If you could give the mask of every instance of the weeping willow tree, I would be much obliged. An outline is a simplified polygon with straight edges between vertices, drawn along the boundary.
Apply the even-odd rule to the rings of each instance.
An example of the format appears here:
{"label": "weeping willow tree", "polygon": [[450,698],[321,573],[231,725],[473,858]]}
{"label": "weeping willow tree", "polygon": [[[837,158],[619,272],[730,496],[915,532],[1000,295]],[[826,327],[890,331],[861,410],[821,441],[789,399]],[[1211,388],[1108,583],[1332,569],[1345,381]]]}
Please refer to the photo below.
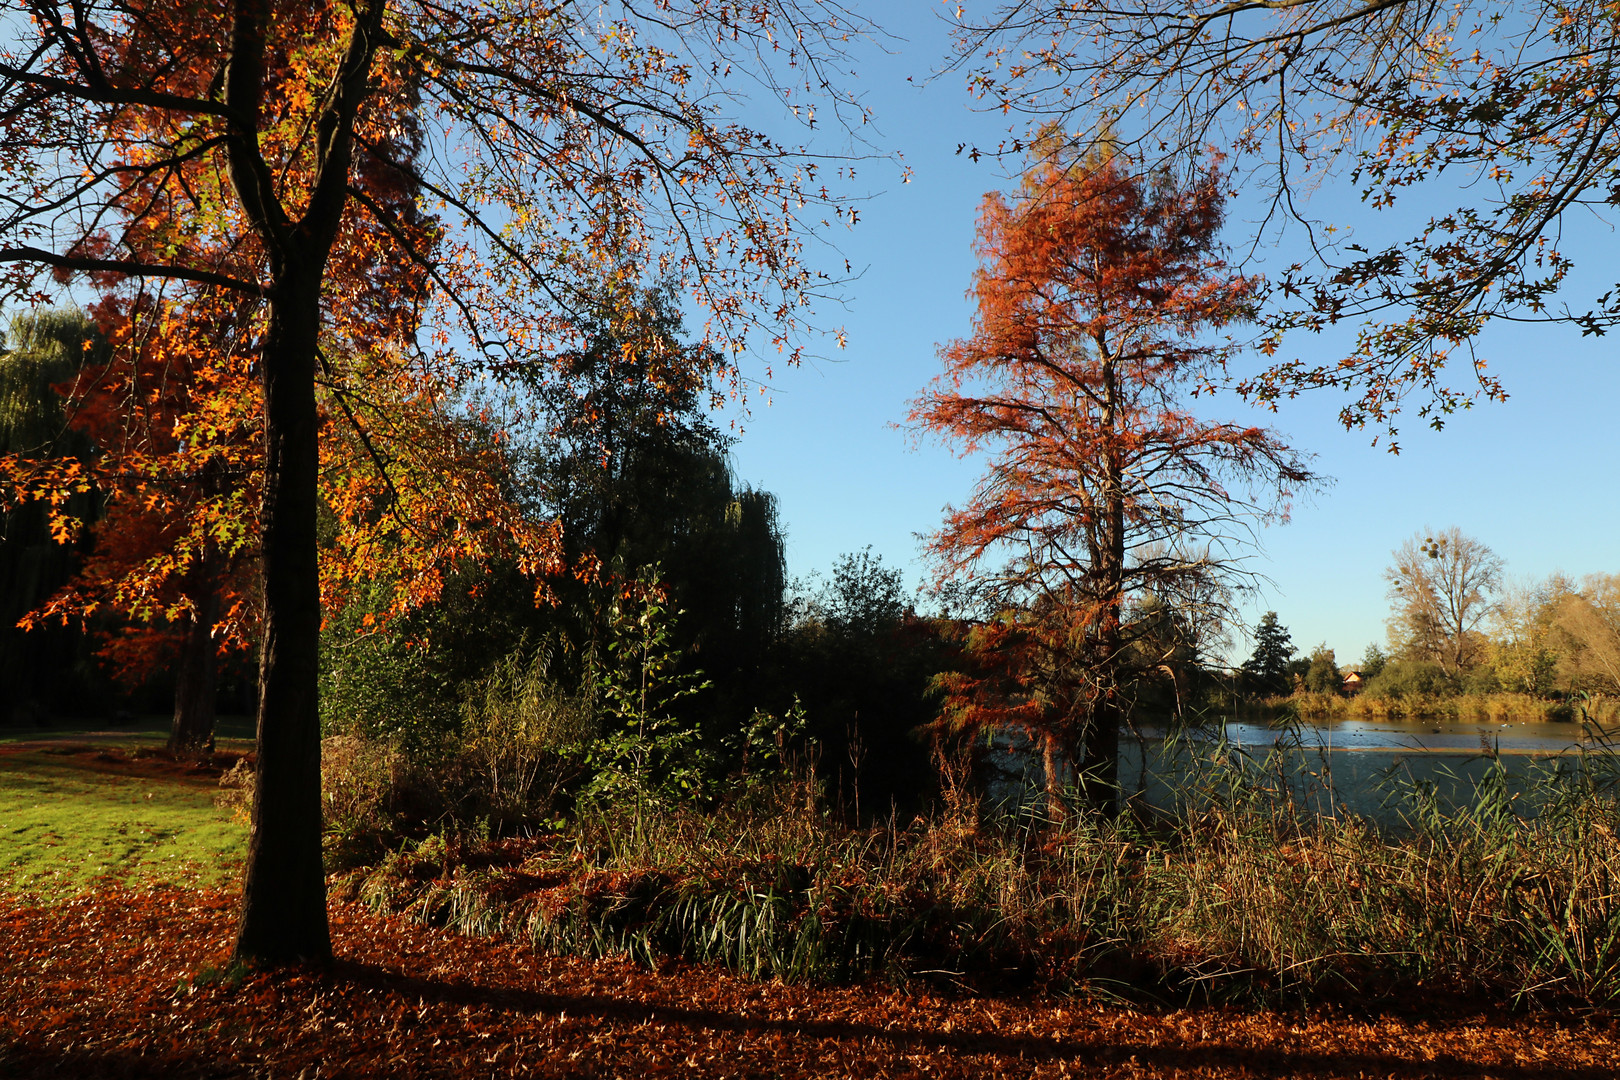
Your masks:
{"label": "weeping willow tree", "polygon": [[726,360],[707,343],[687,341],[676,294],[666,286],[623,297],[604,296],[579,349],[551,358],[552,379],[531,389],[541,408],[522,484],[537,515],[561,521],[564,550],[571,562],[595,567],[589,581],[558,585],[564,607],[574,609],[572,633],[585,643],[605,641],[607,608],[616,585],[657,573],[681,614],[674,631],[674,646],[713,679],[720,694],[746,711],[765,653],[782,631],[786,580],[784,544],[774,495],[740,482],[730,467],[729,438],[710,422],[707,409],[715,402],[714,378],[726,370]]}
{"label": "weeping willow tree", "polygon": [[[52,707],[83,707],[89,668],[88,645],[78,627],[46,626],[27,634],[16,626],[20,617],[37,608],[73,576],[82,554],[77,544],[60,544],[50,533],[44,506],[0,497],[0,685],[8,688],[13,705],[0,715],[1,722]],[[26,458],[87,456],[92,449],[85,438],[68,428],[64,396],[57,388],[72,381],[87,365],[105,359],[93,326],[82,312],[69,308],[14,315],[0,340],[0,454]],[[90,521],[98,511],[95,492],[74,495],[73,515]]]}

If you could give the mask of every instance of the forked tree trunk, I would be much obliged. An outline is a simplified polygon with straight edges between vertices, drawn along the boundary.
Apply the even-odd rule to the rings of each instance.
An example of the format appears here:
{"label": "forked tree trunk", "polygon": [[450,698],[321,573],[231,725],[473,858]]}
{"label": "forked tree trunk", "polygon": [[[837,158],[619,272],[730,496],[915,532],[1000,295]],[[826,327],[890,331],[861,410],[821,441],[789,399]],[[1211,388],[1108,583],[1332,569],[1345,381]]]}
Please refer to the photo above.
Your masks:
{"label": "forked tree trunk", "polygon": [[262,353],[266,452],[261,528],[263,604],[255,795],[240,922],[235,949],[236,959],[264,963],[323,962],[332,958],[321,847],[320,743],[317,698],[319,607],[316,531],[318,429],[314,387],[321,274],[319,265],[281,267],[279,292],[272,296],[268,332]]}
{"label": "forked tree trunk", "polygon": [[177,758],[193,759],[212,754],[215,743],[215,707],[217,691],[217,654],[212,632],[218,613],[218,594],[209,560],[205,558],[196,572],[196,579],[199,583],[192,598],[194,605],[192,620],[185,633],[178,667],[173,719],[168,744],[168,751]]}

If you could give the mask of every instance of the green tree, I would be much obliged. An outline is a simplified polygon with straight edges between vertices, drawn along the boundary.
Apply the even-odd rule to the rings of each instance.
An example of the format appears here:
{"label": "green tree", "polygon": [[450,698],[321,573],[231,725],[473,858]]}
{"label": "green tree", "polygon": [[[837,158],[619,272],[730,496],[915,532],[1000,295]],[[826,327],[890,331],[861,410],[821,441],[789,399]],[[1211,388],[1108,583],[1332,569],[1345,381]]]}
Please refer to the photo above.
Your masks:
{"label": "green tree", "polygon": [[1308,692],[1322,694],[1340,694],[1343,690],[1342,676],[1336,663],[1335,652],[1323,643],[1311,651],[1309,666],[1304,676],[1304,687]]}
{"label": "green tree", "polygon": [[1255,693],[1274,695],[1286,694],[1290,688],[1288,665],[1296,650],[1292,644],[1288,630],[1280,624],[1275,611],[1268,611],[1262,616],[1253,633],[1256,648],[1240,669],[1246,685]]}
{"label": "green tree", "polygon": [[1360,664],[1360,672],[1364,682],[1378,677],[1383,671],[1387,663],[1387,656],[1376,643],[1369,643],[1364,651]]}
{"label": "green tree", "polygon": [[[785,548],[773,494],[738,482],[729,465],[729,440],[706,419],[720,358],[706,342],[687,342],[673,291],[660,287],[619,305],[617,316],[605,306],[589,323],[582,346],[553,358],[535,394],[545,409],[538,429],[527,436],[526,466],[518,481],[534,515],[561,523],[565,557],[581,571],[577,580],[555,583],[569,634],[584,649],[601,648],[608,639],[609,613],[622,586],[654,572],[679,616],[670,629],[672,651],[711,674],[724,712],[745,715],[754,708],[760,665],[784,627]],[[713,692],[701,700],[715,708]]]}

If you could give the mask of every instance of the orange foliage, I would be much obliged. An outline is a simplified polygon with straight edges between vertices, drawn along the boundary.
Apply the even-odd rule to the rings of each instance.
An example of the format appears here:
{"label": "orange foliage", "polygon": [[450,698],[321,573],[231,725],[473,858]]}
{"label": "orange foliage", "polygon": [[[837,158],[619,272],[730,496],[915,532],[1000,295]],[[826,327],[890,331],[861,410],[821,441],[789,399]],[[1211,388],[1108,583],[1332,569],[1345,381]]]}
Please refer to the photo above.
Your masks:
{"label": "orange foliage", "polygon": [[1161,176],[1137,176],[1124,156],[1101,153],[1081,162],[1047,145],[1014,200],[987,196],[979,225],[975,332],[940,349],[946,371],[910,414],[913,423],[968,452],[988,455],[987,470],[967,505],[952,510],[929,544],[944,579],[979,576],[988,563],[996,566],[982,583],[1002,615],[960,632],[971,670],[942,679],[950,718],[961,727],[1016,726],[1045,741],[1053,785],[1062,759],[1111,776],[1133,632],[1124,617],[1127,598],[1151,592],[1173,607],[1210,601],[1211,583],[1243,576],[1232,560],[1252,521],[1276,515],[1291,488],[1312,479],[1304,464],[1267,429],[1202,420],[1181,403],[1227,355],[1210,333],[1248,316],[1256,283],[1229,270],[1214,251],[1224,198],[1215,166],[1184,190]]}
{"label": "orange foliage", "polygon": [[506,435],[488,410],[470,415],[458,410],[452,393],[406,359],[384,353],[336,361],[349,385],[364,385],[364,391],[330,389],[322,447],[322,496],[334,514],[336,529],[320,560],[323,608],[329,615],[345,603],[350,585],[359,580],[385,580],[393,587],[382,622],[438,598],[447,578],[462,568],[508,559],[535,581],[537,599],[547,596],[546,578],[562,569],[560,531],[556,523],[529,521],[514,500],[506,455]]}
{"label": "orange foliage", "polygon": [[[260,562],[260,758],[240,947],[242,956],[274,962],[329,953],[320,849],[318,681],[321,409],[356,419],[357,446],[377,469],[439,464],[450,451],[479,448],[469,482],[425,475],[409,496],[400,484],[347,486],[337,501],[359,511],[392,514],[401,526],[388,543],[344,546],[358,568],[381,567],[411,543],[442,543],[450,561],[491,551],[474,532],[508,519],[487,451],[449,408],[462,378],[509,375],[566,346],[581,299],[600,286],[670,277],[709,312],[705,339],[741,350],[759,333],[796,358],[789,337],[825,280],[802,262],[802,233],[827,215],[855,215],[818,177],[823,158],[725,119],[722,108],[745,68],[798,115],[803,96],[830,98],[839,117],[865,118],[851,96],[831,89],[846,43],[867,24],[836,5],[739,5],[701,0],[591,8],[390,0],[360,4],[287,0],[87,3],[35,0],[0,57],[0,183],[10,207],[0,222],[0,289],[13,298],[48,299],[48,274],[116,289],[158,280],[223,290],[244,299],[264,392]],[[521,560],[537,568],[555,563],[555,532],[539,527],[512,533]],[[412,409],[430,428],[417,438],[365,414],[373,401]],[[427,595],[444,576],[445,559],[409,561],[407,595]]]}
{"label": "orange foliage", "polygon": [[[79,575],[21,625],[115,613],[130,621],[109,631],[101,653],[121,681],[136,685],[173,656],[177,631],[197,616],[207,592],[220,601],[210,631],[220,653],[248,648],[257,629],[253,601],[264,449],[259,351],[265,336],[265,302],[209,285],[168,283],[157,292],[118,273],[95,275],[103,297],[92,312],[111,357],[62,387],[69,426],[89,436],[97,451],[91,459],[0,457],[0,482],[17,502],[44,500],[54,536],[68,544],[88,527],[95,544]],[[463,565],[506,556],[539,580],[558,566],[556,527],[526,521],[510,500],[499,432],[460,415],[445,379],[412,354],[428,286],[423,262],[397,258],[392,246],[403,236],[421,253],[437,243],[438,224],[421,212],[403,174],[366,157],[355,180],[356,201],[342,218],[328,268],[321,447],[322,497],[337,517],[336,533],[322,560],[322,599],[329,611],[341,605],[352,580],[382,577],[396,582],[390,616],[436,599],[447,575]],[[200,156],[158,172],[135,172],[122,197],[143,207],[116,239],[154,262],[181,243],[219,273],[254,281],[264,256],[234,201],[221,162]],[[295,96],[305,84],[294,76],[331,60],[337,37],[317,32],[338,10],[275,21],[275,88]],[[375,145],[408,161],[417,140],[413,101],[393,67],[381,62],[381,87],[359,129]],[[152,11],[149,31],[116,42],[126,63],[148,63],[152,42],[188,41],[200,31],[197,9]],[[183,136],[184,120],[158,110],[121,111],[119,144],[128,161],[139,163],[145,147]],[[268,128],[264,143],[285,156],[293,176],[315,165],[296,120],[309,103],[287,100],[266,105],[284,120]],[[202,92],[214,72],[205,50],[177,49],[186,64],[166,72],[172,90]],[[106,498],[105,516],[92,524],[74,518],[66,496],[93,488]],[[96,253],[113,242],[105,232],[80,245],[81,253]]]}
{"label": "orange foliage", "polygon": [[[172,626],[192,620],[207,592],[221,600],[211,630],[220,652],[247,648],[252,628],[250,558],[255,541],[256,477],[260,466],[258,385],[252,369],[251,342],[227,331],[236,318],[235,306],[216,296],[197,296],[189,309],[148,295],[127,300],[109,295],[92,312],[107,345],[105,362],[87,364],[72,382],[62,385],[68,427],[85,435],[96,449],[88,459],[0,457],[0,477],[18,500],[45,500],[53,533],[67,543],[88,527],[95,541],[79,573],[38,611],[27,614],[20,625],[116,612],[135,624],[110,633],[102,652],[121,681],[137,685],[173,652]],[[92,524],[73,517],[63,493],[91,488],[103,494],[106,512]]]}

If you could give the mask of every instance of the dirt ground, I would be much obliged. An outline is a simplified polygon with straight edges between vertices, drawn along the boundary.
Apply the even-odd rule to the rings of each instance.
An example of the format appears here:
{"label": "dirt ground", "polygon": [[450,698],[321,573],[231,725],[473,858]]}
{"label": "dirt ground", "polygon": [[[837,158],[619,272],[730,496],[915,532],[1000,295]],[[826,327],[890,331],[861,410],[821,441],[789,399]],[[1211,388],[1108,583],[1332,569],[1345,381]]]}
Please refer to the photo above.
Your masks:
{"label": "dirt ground", "polygon": [[128,733],[108,732],[89,732],[82,735],[0,743],[0,760],[6,756],[42,753],[60,757],[76,769],[112,775],[210,785],[217,785],[220,776],[242,758],[252,756],[235,750],[221,750],[200,761],[176,760],[161,749],[132,749],[127,746]]}

